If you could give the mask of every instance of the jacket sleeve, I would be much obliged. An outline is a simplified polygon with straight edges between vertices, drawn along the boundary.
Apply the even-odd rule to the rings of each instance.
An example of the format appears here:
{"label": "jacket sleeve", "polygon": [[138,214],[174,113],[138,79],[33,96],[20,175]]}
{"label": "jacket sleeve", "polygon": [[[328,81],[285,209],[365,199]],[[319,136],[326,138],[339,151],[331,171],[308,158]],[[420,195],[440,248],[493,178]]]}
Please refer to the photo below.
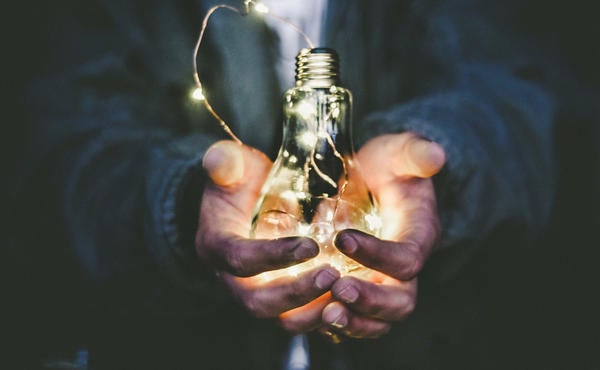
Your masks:
{"label": "jacket sleeve", "polygon": [[[133,4],[91,2],[71,9],[76,16],[64,16],[50,23],[48,32],[55,31],[46,71],[29,85],[26,101],[29,113],[30,133],[22,168],[19,207],[26,209],[21,223],[40,225],[39,232],[54,231],[58,237],[31,242],[23,248],[39,248],[41,255],[48,256],[47,264],[63,271],[78,271],[67,280],[84,279],[95,308],[120,311],[178,310],[175,297],[189,297],[214,303],[217,298],[211,271],[201,266],[195,255],[193,240],[203,180],[200,163],[204,150],[216,139],[210,134],[191,134],[186,122],[213,125],[186,96],[193,85],[191,78],[191,58],[189,34],[180,29],[173,9],[164,7],[146,15],[146,19],[134,15],[146,13],[127,8]],[[52,200],[49,206],[39,207],[31,202],[37,194],[43,194],[43,198]],[[187,301],[197,310],[209,306]],[[150,21],[160,13],[160,22]],[[188,118],[180,112],[191,112]]]}
{"label": "jacket sleeve", "polygon": [[359,136],[363,141],[380,134],[407,131],[412,131],[442,145],[447,155],[447,165],[434,180],[439,212],[443,228],[440,254],[454,256],[440,266],[439,276],[450,276],[501,226],[511,225],[527,232],[519,234],[525,239],[538,232],[548,219],[555,189],[555,172],[552,155],[552,134],[556,108],[555,98],[544,82],[544,76],[548,74],[555,59],[548,57],[549,50],[540,45],[535,48],[525,32],[514,32],[509,21],[517,14],[507,15],[507,11],[485,10],[482,2],[457,1],[433,6],[424,21],[423,36],[414,56],[419,67],[414,70],[420,86],[413,99],[369,115],[359,125]]}

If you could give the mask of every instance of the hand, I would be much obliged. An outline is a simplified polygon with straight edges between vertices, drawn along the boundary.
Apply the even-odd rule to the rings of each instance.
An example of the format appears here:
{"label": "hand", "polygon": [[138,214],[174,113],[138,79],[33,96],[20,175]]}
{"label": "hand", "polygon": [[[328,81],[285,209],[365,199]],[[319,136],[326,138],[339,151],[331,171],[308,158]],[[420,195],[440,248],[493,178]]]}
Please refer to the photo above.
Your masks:
{"label": "hand", "polygon": [[[230,141],[222,141],[211,146],[205,155],[203,165],[212,181],[207,183],[203,194],[195,243],[197,255],[208,266],[213,267],[234,297],[254,316],[260,318],[275,318],[284,312],[309,303],[325,293],[339,277],[339,273],[330,266],[322,266],[306,272],[294,278],[280,278],[266,283],[254,276],[265,271],[286,267],[309,259],[317,255],[319,251],[317,244],[310,238],[293,237],[270,240],[248,239],[252,212],[260,194],[261,187],[271,166],[269,159],[259,151]],[[305,326],[299,329],[304,331],[313,327],[318,323],[305,321]]]}
{"label": "hand", "polygon": [[322,313],[323,322],[330,326],[326,330],[331,336],[332,332],[352,337],[365,338],[378,337],[389,331],[392,322],[406,318],[415,308],[417,293],[417,275],[432,252],[440,233],[440,223],[437,215],[435,195],[431,177],[441,169],[445,162],[445,153],[439,145],[425,140],[411,133],[378,136],[368,142],[357,155],[365,180],[378,201],[383,223],[382,240],[355,230],[344,230],[337,235],[335,244],[342,252],[375,271],[368,281],[349,276],[339,279],[333,286],[331,291],[334,302],[327,304]]}

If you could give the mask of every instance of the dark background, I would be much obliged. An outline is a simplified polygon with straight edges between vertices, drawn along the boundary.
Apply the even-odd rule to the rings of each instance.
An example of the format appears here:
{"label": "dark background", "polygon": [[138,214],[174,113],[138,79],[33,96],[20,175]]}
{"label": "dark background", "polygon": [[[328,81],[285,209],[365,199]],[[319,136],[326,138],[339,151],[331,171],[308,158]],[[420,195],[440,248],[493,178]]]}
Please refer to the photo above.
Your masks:
{"label": "dark background", "polygon": [[[557,163],[560,169],[559,185],[550,225],[532,248],[514,255],[505,255],[502,248],[493,248],[477,257],[466,269],[483,277],[480,283],[480,289],[498,289],[497,298],[487,303],[495,306],[489,330],[494,342],[515,344],[506,354],[508,363],[524,365],[517,368],[562,369],[600,369],[600,267],[600,131],[600,1],[528,1],[524,15],[530,28],[553,36],[559,43],[564,61],[577,77],[577,86],[573,88],[571,80],[564,80],[565,94],[561,98],[567,108],[559,112],[561,124],[557,127],[556,140]],[[19,162],[12,155],[27,135],[27,127],[22,118],[28,104],[20,99],[22,90],[29,80],[44,72],[44,64],[52,55],[52,45],[45,43],[45,35],[57,26],[51,20],[55,12],[69,12],[68,2],[20,2],[3,5],[1,71],[3,112],[2,129],[2,166],[4,175],[2,191],[5,205],[11,197],[10,190],[4,189]],[[43,306],[2,312],[2,333],[13,335],[3,340],[2,352],[23,359],[22,366],[26,367],[28,354],[41,350],[35,346],[58,345],[41,339],[50,339],[54,329],[64,333],[76,333],[85,317],[62,317],[60,312],[47,312]],[[4,245],[1,245],[2,281],[1,301],[13,299],[22,286],[11,277],[14,268],[5,257]],[[4,205],[1,212],[3,228],[10,227],[11,210]],[[32,352],[21,346],[30,340]],[[29,300],[8,306],[29,305]],[[19,351],[10,347],[11,343],[21,345]],[[575,88],[582,94],[571,94]]]}

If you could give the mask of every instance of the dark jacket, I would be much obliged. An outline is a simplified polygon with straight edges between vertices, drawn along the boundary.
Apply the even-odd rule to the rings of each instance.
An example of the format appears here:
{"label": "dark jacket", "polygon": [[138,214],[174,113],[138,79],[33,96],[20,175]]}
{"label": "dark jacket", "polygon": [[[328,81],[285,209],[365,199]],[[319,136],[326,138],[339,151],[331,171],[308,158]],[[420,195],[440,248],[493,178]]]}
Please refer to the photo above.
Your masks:
{"label": "dark jacket", "polygon": [[[15,226],[10,234],[9,257],[16,262],[14,275],[24,283],[15,293],[31,327],[42,328],[41,352],[52,352],[46,341],[57,331],[75,347],[90,348],[90,361],[111,368],[177,368],[197,362],[209,369],[277,368],[287,337],[271,323],[253,320],[238,309],[195,256],[193,240],[204,176],[199,165],[205,149],[216,140],[225,137],[212,117],[188,96],[193,88],[191,54],[203,14],[214,1],[98,1],[59,4],[44,22],[41,68],[27,86],[27,141],[18,157],[20,167],[12,183]],[[551,79],[558,67],[554,44],[527,27],[527,6],[518,1],[329,1],[325,39],[340,55],[343,85],[353,91],[355,103],[355,138],[359,145],[379,134],[411,130],[444,146],[449,163],[435,180],[443,228],[442,249],[424,270],[423,308],[398,331],[374,343],[352,343],[316,353],[315,361],[355,364],[350,368],[399,368],[401,362],[419,368],[436,368],[439,360],[458,357],[444,348],[437,356],[430,355],[436,338],[465,329],[444,319],[424,330],[417,324],[435,313],[435,307],[446,284],[452,284],[481,248],[506,242],[524,245],[547,221],[555,188],[552,140],[558,98]],[[198,65],[211,101],[245,143],[274,154],[280,134],[280,95],[273,66],[277,40],[258,16],[238,17],[225,13],[212,17]],[[43,318],[33,318],[41,304],[45,308]],[[402,355],[407,343],[412,343],[411,355]],[[414,343],[427,343],[419,353]],[[460,346],[462,340],[442,339]],[[159,346],[162,357],[151,350]],[[477,295],[468,289],[460,294]]]}

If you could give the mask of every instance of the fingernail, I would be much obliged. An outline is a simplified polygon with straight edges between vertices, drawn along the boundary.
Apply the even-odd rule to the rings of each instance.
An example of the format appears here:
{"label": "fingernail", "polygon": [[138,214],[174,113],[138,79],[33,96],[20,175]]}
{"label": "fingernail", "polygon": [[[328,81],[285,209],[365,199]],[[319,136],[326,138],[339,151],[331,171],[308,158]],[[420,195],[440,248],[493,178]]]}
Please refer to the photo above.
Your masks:
{"label": "fingernail", "polygon": [[351,285],[347,285],[337,292],[336,297],[343,301],[347,303],[355,303],[359,296],[359,292],[358,291],[354,286]]}
{"label": "fingernail", "polygon": [[336,305],[331,305],[326,308],[323,313],[323,320],[330,325],[336,328],[340,329],[346,327],[348,324],[348,319],[344,313],[343,308]]}
{"label": "fingernail", "polygon": [[320,289],[326,289],[330,287],[339,277],[339,276],[335,270],[326,269],[318,273],[315,279],[315,286]]}
{"label": "fingernail", "polygon": [[336,236],[334,243],[337,248],[341,250],[344,254],[351,255],[355,253],[358,248],[358,244],[355,238],[348,233],[341,233]]}
{"label": "fingernail", "polygon": [[312,258],[318,255],[319,251],[318,247],[315,243],[311,242],[300,242],[295,248],[293,255],[296,260],[303,260],[307,259]]}

